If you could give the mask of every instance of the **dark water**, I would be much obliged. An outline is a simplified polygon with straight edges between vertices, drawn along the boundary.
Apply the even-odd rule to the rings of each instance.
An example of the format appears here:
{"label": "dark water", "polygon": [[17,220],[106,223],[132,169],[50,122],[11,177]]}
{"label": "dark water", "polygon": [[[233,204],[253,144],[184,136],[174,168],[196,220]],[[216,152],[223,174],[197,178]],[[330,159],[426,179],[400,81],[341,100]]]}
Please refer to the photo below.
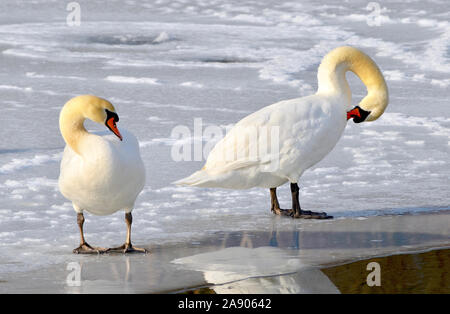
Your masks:
{"label": "dark water", "polygon": [[[423,253],[409,254],[402,254],[359,261],[337,266],[329,267],[321,270],[334,283],[341,293],[348,294],[445,294],[450,293],[450,264],[446,263],[450,257],[450,249],[444,249],[442,250],[435,250]],[[366,268],[369,262],[377,262],[380,266],[380,286],[373,286],[371,287],[367,285],[367,277],[370,272]],[[214,286],[205,286],[180,292],[183,294],[215,294]]]}
{"label": "dark water", "polygon": [[[423,253],[413,254],[402,254],[364,260],[333,267],[321,269],[337,287],[341,293],[361,294],[406,293],[422,293],[427,294],[446,293],[450,293],[450,265],[448,262],[450,259],[450,249],[445,249],[441,250],[435,250]],[[370,271],[366,270],[367,264],[371,262],[376,262],[380,264],[381,286],[368,287],[366,280]]]}

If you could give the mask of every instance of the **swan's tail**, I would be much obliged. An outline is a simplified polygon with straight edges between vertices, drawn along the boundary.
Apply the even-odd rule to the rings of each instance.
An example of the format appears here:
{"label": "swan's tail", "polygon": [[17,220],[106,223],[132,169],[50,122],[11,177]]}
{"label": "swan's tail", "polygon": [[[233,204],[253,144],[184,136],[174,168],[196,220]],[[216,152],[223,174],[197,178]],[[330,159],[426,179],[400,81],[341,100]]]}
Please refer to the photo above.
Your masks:
{"label": "swan's tail", "polygon": [[206,171],[202,170],[200,170],[187,177],[174,182],[173,183],[177,185],[186,186],[188,186],[207,187],[209,182],[213,181],[213,179]]}

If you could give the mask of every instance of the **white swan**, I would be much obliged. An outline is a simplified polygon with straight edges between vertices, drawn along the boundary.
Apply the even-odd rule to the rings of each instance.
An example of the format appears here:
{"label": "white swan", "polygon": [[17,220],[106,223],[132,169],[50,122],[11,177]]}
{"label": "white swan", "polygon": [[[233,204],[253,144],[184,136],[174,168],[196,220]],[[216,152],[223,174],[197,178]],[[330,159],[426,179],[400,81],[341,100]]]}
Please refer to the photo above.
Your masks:
{"label": "white swan", "polygon": [[[60,115],[60,130],[66,144],[60,170],[59,187],[62,194],[71,201],[77,214],[77,221],[81,236],[80,246],[74,250],[74,253],[86,253],[108,251],[120,251],[125,252],[146,250],[133,247],[131,243],[131,237],[132,211],[137,197],[143,188],[145,181],[145,170],[140,154],[138,142],[134,135],[122,129],[122,135],[115,124],[119,118],[112,104],[106,100],[90,95],[82,95],[69,100],[62,109]],[[124,210],[127,227],[127,238],[123,246],[106,250],[92,247],[85,241],[83,231],[84,218],[83,211],[87,211],[96,215],[108,215],[120,210]],[[84,126],[85,118],[106,126],[112,132],[89,133]]]}
{"label": "white swan", "polygon": [[[372,59],[358,49],[346,46],[334,49],[325,56],[318,70],[318,91],[314,95],[279,102],[266,107],[244,118],[233,127],[222,140],[217,143],[210,153],[204,167],[190,176],[176,182],[174,184],[203,187],[217,187],[235,189],[245,189],[255,187],[271,188],[271,209],[275,214],[287,215],[297,218],[332,218],[324,213],[316,213],[301,210],[298,198],[299,189],[297,183],[303,172],[324,158],[335,146],[342,134],[349,119],[353,118],[356,123],[376,120],[382,115],[388,103],[388,90],[383,75]],[[345,76],[346,71],[353,71],[365,84],[368,93],[357,106],[351,109],[351,92]],[[275,188],[289,181],[291,183],[292,201],[292,210],[280,210]]]}

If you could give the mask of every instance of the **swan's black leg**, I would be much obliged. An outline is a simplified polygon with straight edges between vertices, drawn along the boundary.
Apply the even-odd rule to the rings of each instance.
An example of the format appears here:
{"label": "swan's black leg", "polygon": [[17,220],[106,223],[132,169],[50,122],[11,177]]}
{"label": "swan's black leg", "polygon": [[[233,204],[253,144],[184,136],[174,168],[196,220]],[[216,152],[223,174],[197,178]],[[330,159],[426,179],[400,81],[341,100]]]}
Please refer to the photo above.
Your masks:
{"label": "swan's black leg", "polygon": [[325,212],[319,212],[305,211],[301,209],[299,201],[299,188],[297,183],[291,183],[290,187],[291,187],[292,200],[293,218],[315,219],[329,219],[333,218],[332,216],[328,216]]}
{"label": "swan's black leg", "polygon": [[83,228],[84,222],[85,221],[83,213],[78,213],[77,216],[77,223],[79,228],[80,234],[80,246],[72,251],[74,252],[72,253],[81,254],[97,254],[105,252],[105,248],[93,247],[91,246],[85,241]]}
{"label": "swan's black leg", "polygon": [[132,218],[132,214],[130,213],[125,213],[125,219],[127,226],[127,235],[126,242],[121,246],[113,248],[109,248],[106,252],[112,252],[127,253],[136,252],[147,253],[147,250],[142,248],[134,247],[131,243],[131,234]]}
{"label": "swan's black leg", "polygon": [[300,215],[301,211],[301,209],[299,201],[299,188],[297,184],[298,183],[291,183],[290,186],[292,199],[292,203],[293,215],[295,217]]}

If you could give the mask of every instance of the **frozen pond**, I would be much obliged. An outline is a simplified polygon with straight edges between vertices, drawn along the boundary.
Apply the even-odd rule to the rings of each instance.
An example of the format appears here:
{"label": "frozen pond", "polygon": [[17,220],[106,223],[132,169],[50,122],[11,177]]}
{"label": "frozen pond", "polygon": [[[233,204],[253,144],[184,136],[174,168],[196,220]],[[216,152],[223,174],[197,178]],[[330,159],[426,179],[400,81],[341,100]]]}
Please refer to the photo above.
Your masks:
{"label": "frozen pond", "polygon": [[[69,260],[79,241],[75,215],[70,203],[58,192],[57,181],[64,142],[58,130],[59,111],[66,101],[76,95],[90,93],[109,99],[115,106],[120,116],[119,128],[126,128],[138,136],[147,173],[147,185],[138,199],[134,213],[133,236],[136,245],[173,245],[217,232],[268,231],[276,219],[270,212],[269,191],[259,189],[236,191],[174,187],[171,183],[199,169],[203,163],[199,161],[176,162],[171,158],[172,130],[181,124],[193,130],[194,118],[201,118],[204,125],[227,125],[236,122],[246,115],[276,101],[312,94],[317,87],[316,71],[321,58],[334,47],[346,44],[361,48],[376,60],[386,77],[390,92],[390,105],[382,118],[374,123],[349,124],[343,137],[331,154],[302,177],[300,199],[303,208],[333,214],[338,220],[359,217],[434,211],[449,208],[450,91],[450,15],[447,1],[382,2],[378,25],[373,25],[366,1],[314,1],[302,3],[294,1],[174,1],[78,1],[81,7],[81,26],[72,28],[66,24],[66,3],[60,1],[36,0],[30,3],[6,1],[0,2],[0,274],[30,270]],[[85,227],[87,241],[94,245],[109,246],[122,243],[126,231],[122,213],[106,217],[87,216]],[[364,87],[354,75],[348,74],[355,105],[365,92]],[[291,230],[301,226],[302,222],[284,219],[277,222],[280,229]],[[281,206],[291,203],[287,186],[279,190]]]}
{"label": "frozen pond", "polygon": [[[443,213],[412,215],[373,216],[365,218],[348,218],[320,223],[312,221],[288,226],[280,222],[285,219],[278,217],[266,225],[266,230],[243,230],[232,232],[217,232],[182,243],[148,247],[153,253],[147,254],[70,255],[61,263],[25,272],[5,274],[0,283],[0,292],[31,293],[35,292],[66,293],[155,293],[168,292],[175,293],[203,287],[211,288],[217,293],[330,293],[345,292],[347,287],[357,288],[352,280],[341,280],[346,276],[355,279],[364,278],[364,283],[358,286],[368,292],[373,291],[365,283],[367,265],[371,260],[382,264],[382,289],[401,291],[398,287],[404,287],[405,291],[421,292],[412,286],[414,277],[420,278],[423,286],[434,286],[435,291],[447,292],[450,278],[446,261],[448,254],[449,212]],[[379,257],[387,256],[391,258],[409,253],[429,252],[430,248],[440,248],[444,254],[427,265],[417,258],[406,262],[382,261]],[[344,270],[333,275],[327,268],[341,265]],[[404,280],[397,278],[387,281],[389,273],[401,275]],[[346,271],[345,267],[349,261],[360,265]],[[75,284],[73,275],[75,268],[79,270],[79,282]]]}

